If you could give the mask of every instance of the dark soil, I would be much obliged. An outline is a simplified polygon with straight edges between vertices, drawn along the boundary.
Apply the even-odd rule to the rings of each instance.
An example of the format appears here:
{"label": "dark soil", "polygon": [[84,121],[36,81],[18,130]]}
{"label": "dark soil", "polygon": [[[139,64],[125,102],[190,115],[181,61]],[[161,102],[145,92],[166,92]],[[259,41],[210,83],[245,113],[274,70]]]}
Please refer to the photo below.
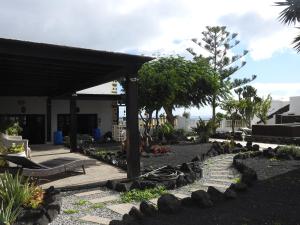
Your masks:
{"label": "dark soil", "polygon": [[[173,215],[159,214],[158,216],[151,218],[146,218],[140,223],[143,225],[300,225],[300,169],[295,169],[284,174],[280,174],[282,169],[288,168],[290,169],[295,168],[292,162],[285,161],[281,161],[287,165],[269,167],[270,162],[266,160],[261,160],[254,162],[256,160],[246,160],[249,164],[253,163],[252,167],[258,166],[259,171],[263,171],[263,166],[268,171],[267,176],[273,175],[279,173],[280,175],[264,180],[257,181],[254,186],[250,187],[247,192],[240,194],[236,200],[219,203],[214,207],[207,209],[201,209],[196,207],[188,208],[183,208],[180,213]],[[263,172],[261,176],[265,176]]]}
{"label": "dark soil", "polygon": [[295,169],[300,168],[300,160],[278,160],[270,159],[263,157],[257,157],[255,158],[249,158],[241,161],[245,164],[245,165],[255,170],[258,176],[259,181],[260,180],[264,180],[281,174],[284,174]]}
{"label": "dark soil", "polygon": [[149,168],[155,169],[164,166],[168,165],[175,166],[179,165],[183,163],[190,162],[195,156],[207,153],[210,149],[211,148],[211,144],[187,144],[183,145],[171,145],[170,148],[171,148],[171,152],[164,154],[157,155],[151,154],[147,155],[150,157],[141,157],[141,164],[144,169]]}

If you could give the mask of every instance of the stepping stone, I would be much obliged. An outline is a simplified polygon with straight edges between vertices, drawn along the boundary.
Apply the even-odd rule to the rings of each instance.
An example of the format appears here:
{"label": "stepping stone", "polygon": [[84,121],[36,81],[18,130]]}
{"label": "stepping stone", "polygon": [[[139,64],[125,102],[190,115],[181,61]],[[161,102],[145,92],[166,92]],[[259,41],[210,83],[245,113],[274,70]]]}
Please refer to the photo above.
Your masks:
{"label": "stepping stone", "polygon": [[210,177],[214,179],[233,179],[236,178],[232,175],[218,174],[216,174],[212,175],[211,173]]}
{"label": "stepping stone", "polygon": [[96,194],[100,194],[104,192],[100,190],[95,190],[93,191],[83,192],[75,194],[74,195],[78,197],[82,197]]}
{"label": "stepping stone", "polygon": [[156,199],[150,199],[149,201],[155,205],[157,205],[158,198],[154,198]]}
{"label": "stepping stone", "polygon": [[207,191],[208,187],[207,186],[203,186],[198,188],[193,188],[188,191],[193,192],[200,190]]}
{"label": "stepping stone", "polygon": [[177,193],[173,195],[180,199],[186,198],[187,197],[191,197],[189,195],[178,193]]}
{"label": "stepping stone", "polygon": [[226,189],[230,186],[222,184],[210,183],[206,182],[208,183],[204,183],[203,186],[208,186],[206,187],[212,186],[216,188],[219,188]]}
{"label": "stepping stone", "polygon": [[111,219],[101,217],[88,215],[86,216],[85,216],[79,219],[80,220],[82,221],[95,223],[105,225],[109,225],[109,224],[111,220]]}
{"label": "stepping stone", "polygon": [[216,182],[225,183],[229,185],[231,185],[232,182],[233,184],[233,180],[227,179],[209,179],[209,181]]}
{"label": "stepping stone", "polygon": [[119,214],[123,215],[127,213],[129,213],[130,209],[134,206],[137,207],[136,205],[129,203],[125,203],[121,204],[111,205],[107,206],[107,208]]}
{"label": "stepping stone", "polygon": [[119,199],[119,195],[110,195],[108,196],[100,198],[97,198],[90,200],[89,201],[94,204],[97,203],[103,203],[108,202],[115,201]]}

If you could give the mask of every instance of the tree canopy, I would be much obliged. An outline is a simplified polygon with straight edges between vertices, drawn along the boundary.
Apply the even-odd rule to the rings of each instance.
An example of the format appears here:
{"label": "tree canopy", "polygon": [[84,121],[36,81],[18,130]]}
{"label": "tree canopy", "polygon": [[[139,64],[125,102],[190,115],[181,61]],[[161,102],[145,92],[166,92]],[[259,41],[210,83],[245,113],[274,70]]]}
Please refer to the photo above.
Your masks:
{"label": "tree canopy", "polygon": [[[207,26],[205,31],[202,32],[202,38],[199,42],[196,38],[191,40],[200,47],[206,50],[210,54],[207,58],[209,63],[215,72],[214,74],[219,81],[219,86],[212,95],[211,102],[213,112],[212,113],[212,118],[215,123],[216,121],[216,109],[219,105],[222,100],[228,98],[230,95],[230,89],[236,88],[249,82],[255,79],[256,77],[254,74],[251,78],[237,79],[232,79],[231,75],[232,75],[242,67],[246,65],[246,62],[242,60],[244,56],[248,54],[248,50],[244,50],[241,54],[235,54],[230,57],[229,51],[231,50],[241,42],[237,40],[238,33],[230,33],[225,26]],[[191,53],[193,57],[194,61],[202,60],[203,56],[201,54],[197,54],[191,47],[186,50]]]}
{"label": "tree canopy", "polygon": [[196,62],[189,61],[179,56],[171,56],[169,57],[162,57],[147,63],[143,65],[138,74],[139,108],[150,114],[152,114],[154,110],[164,109],[166,113],[167,119],[171,124],[174,124],[174,117],[171,111],[176,107],[186,107],[195,106],[199,107],[206,104],[210,101],[211,95],[218,86],[218,81],[212,69],[205,59],[199,60]]}
{"label": "tree canopy", "polygon": [[[298,0],[287,0],[283,2],[276,2],[277,7],[278,6],[282,6],[286,7],[280,14],[279,16],[279,20],[283,23],[288,25],[292,24],[296,25],[294,24],[300,23],[300,1]],[[300,51],[300,34],[293,40],[294,47],[299,53]]]}

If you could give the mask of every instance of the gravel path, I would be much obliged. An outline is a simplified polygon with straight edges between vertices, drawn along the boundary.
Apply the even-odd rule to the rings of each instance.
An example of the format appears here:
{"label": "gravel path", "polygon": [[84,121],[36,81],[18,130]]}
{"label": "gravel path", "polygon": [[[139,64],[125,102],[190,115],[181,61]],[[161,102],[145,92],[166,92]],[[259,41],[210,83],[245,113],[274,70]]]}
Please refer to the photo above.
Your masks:
{"label": "gravel path", "polygon": [[[119,193],[110,190],[104,187],[100,187],[102,188],[90,189],[82,191],[77,191],[67,192],[63,193],[63,199],[62,212],[55,220],[51,225],[72,224],[76,225],[83,224],[90,225],[95,223],[78,220],[87,215],[119,220],[123,216],[114,212],[107,208],[106,207],[110,205],[120,204],[120,201],[116,201],[103,204],[101,208],[92,208],[93,204],[88,201],[98,198],[113,195],[119,195]],[[189,185],[170,191],[170,193],[177,195],[190,196],[193,191],[202,189],[203,190],[207,190],[207,183],[219,185],[221,184],[224,185],[224,188],[219,188],[222,192],[229,186],[228,182],[234,182],[232,178],[237,178],[241,175],[232,167],[233,154],[229,154],[227,155],[222,155],[218,156],[208,159],[202,164],[203,174],[203,178]],[[214,169],[222,169],[222,181],[217,181],[217,177],[213,177]],[[88,192],[95,190],[100,190],[103,192],[95,194],[78,197],[74,194]],[[73,214],[67,214],[65,210],[71,210],[72,208],[79,211]],[[87,201],[82,205],[75,204],[82,200]],[[227,182],[222,182],[227,179]]]}

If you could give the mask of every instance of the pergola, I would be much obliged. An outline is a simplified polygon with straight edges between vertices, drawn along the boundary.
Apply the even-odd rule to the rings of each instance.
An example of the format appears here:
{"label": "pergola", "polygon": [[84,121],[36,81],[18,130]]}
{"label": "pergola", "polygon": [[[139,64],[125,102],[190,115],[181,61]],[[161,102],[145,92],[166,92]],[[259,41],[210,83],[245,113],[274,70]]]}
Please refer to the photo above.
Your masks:
{"label": "pergola", "polygon": [[76,101],[80,98],[94,98],[91,96],[77,96],[75,92],[91,87],[122,78],[126,78],[126,92],[127,138],[128,143],[127,152],[127,161],[128,167],[127,174],[128,178],[138,177],[140,173],[139,142],[138,117],[137,98],[137,71],[144,63],[153,59],[149,57],[101,51],[56,45],[15,40],[5,39],[0,39],[0,96],[46,96],[48,100],[47,103],[47,140],[51,139],[51,99],[60,98],[69,99],[70,103],[71,130],[70,135],[71,151],[77,151],[77,118]]}

